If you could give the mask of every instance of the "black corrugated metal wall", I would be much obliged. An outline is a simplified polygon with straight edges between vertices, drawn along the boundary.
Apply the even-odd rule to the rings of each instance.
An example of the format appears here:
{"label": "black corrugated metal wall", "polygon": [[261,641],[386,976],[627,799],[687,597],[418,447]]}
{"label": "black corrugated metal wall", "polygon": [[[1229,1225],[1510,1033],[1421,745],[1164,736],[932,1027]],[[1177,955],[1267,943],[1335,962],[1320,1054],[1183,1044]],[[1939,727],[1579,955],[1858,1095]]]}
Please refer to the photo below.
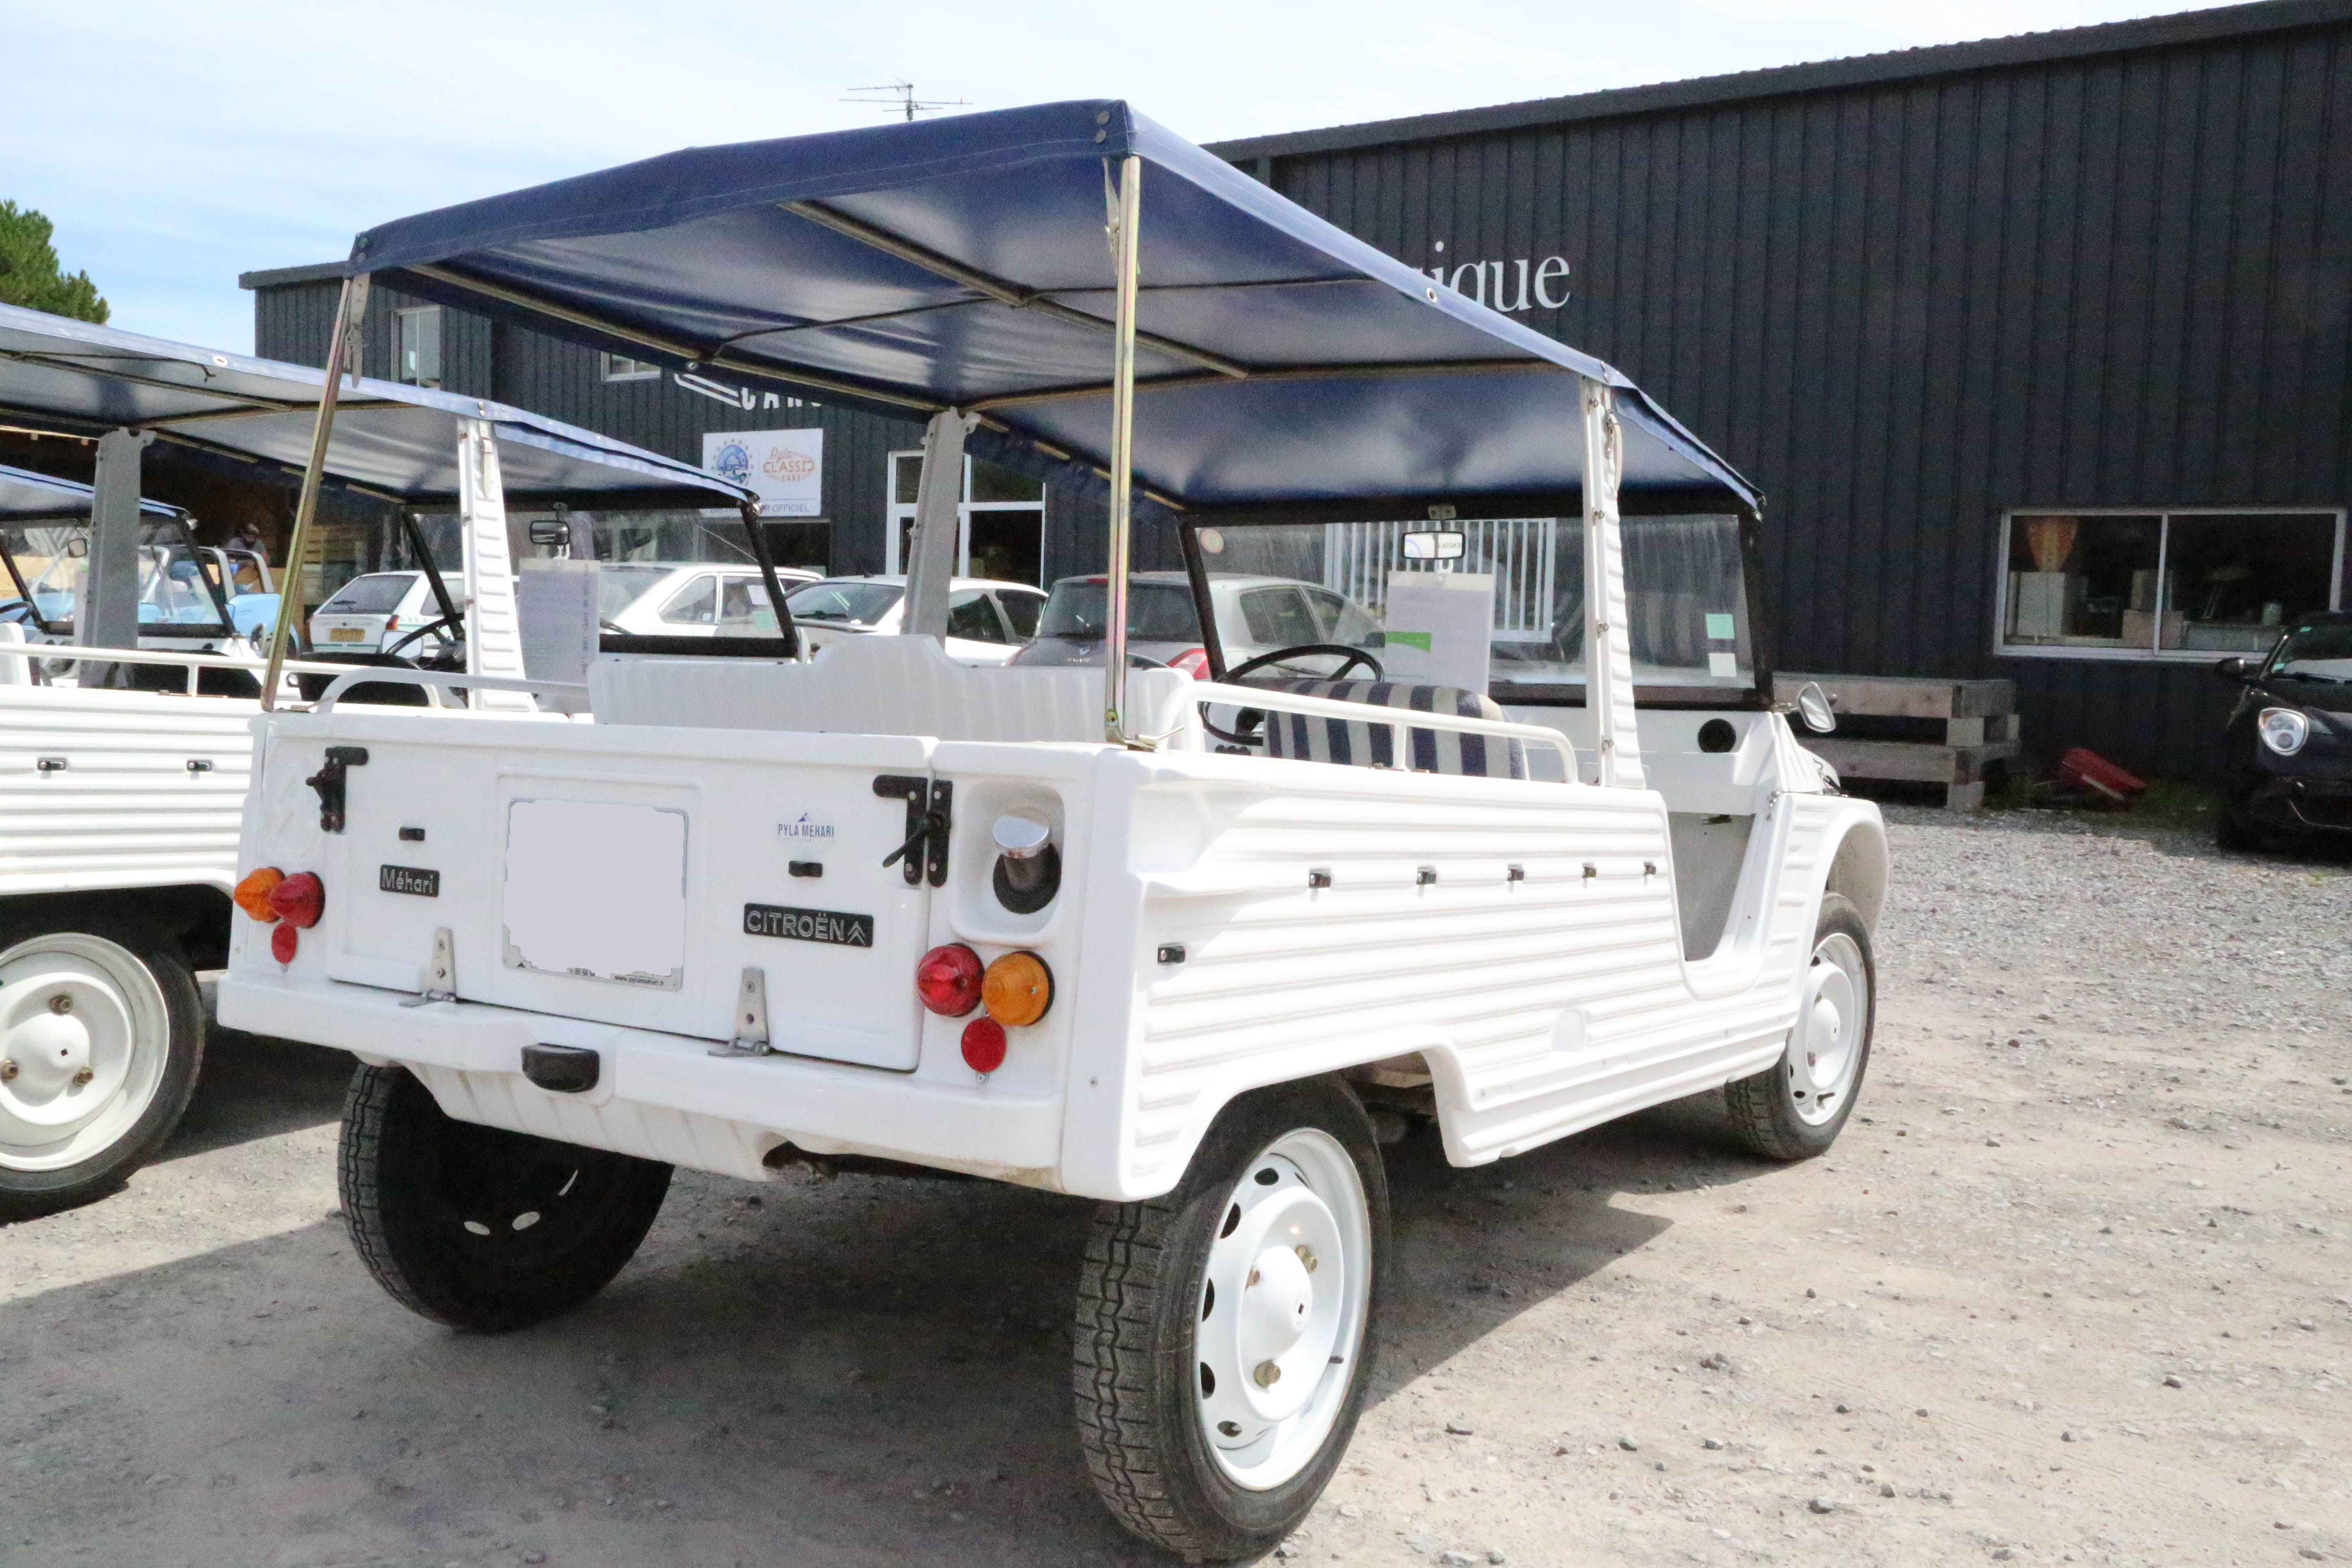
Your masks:
{"label": "black corrugated metal wall", "polygon": [[2352,296],[2352,29],[2336,27],[1354,151],[1292,154],[1272,163],[1283,194],[1417,267],[1560,254],[1572,265],[1567,305],[1517,318],[1620,365],[1768,491],[1768,597],[1783,668],[2015,678],[2032,752],[2081,742],[2158,775],[2211,772],[2230,690],[2200,667],[1994,657],[1998,519],[2004,507],[2342,505],[2352,491],[2352,405],[2346,390]]}

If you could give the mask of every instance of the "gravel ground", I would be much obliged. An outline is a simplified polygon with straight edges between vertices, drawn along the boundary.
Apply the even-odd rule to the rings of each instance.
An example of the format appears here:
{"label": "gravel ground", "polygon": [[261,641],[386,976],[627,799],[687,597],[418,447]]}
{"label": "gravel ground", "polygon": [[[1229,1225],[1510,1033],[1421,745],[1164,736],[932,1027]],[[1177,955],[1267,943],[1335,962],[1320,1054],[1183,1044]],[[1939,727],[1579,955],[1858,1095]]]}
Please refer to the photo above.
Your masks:
{"label": "gravel ground", "polygon": [[[1306,1562],[1559,1564],[2281,1563],[2352,1560],[2352,1271],[2347,1271],[2352,863],[2227,857],[2164,826],[2021,814],[1965,820],[1890,808],[1898,886],[1879,934],[1883,1013],[1861,1118],[1824,1160],[1769,1168],[1723,1143],[1702,1100],[1664,1109],[1487,1169],[1450,1171],[1423,1138],[1393,1152],[1401,1276],[1374,1400],[1341,1475],[1286,1553]],[[1096,1507],[1068,1435],[1066,1323],[1085,1206],[1010,1188],[852,1177],[748,1186],[684,1174],[643,1254],[599,1301],[564,1321],[503,1338],[454,1336],[400,1311],[365,1279],[333,1215],[332,1126],[347,1063],[310,1048],[235,1037],[218,1042],[194,1111],[169,1154],[108,1202],[0,1231],[0,1556],[16,1564],[971,1564],[1151,1563]]]}

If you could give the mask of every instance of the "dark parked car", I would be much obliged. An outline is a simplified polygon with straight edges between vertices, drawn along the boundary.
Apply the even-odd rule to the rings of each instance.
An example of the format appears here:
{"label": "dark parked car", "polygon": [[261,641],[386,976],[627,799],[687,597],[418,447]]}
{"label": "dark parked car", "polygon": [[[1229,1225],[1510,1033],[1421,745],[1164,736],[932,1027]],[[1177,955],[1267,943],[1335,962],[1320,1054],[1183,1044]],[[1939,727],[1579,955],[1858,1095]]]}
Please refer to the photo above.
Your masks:
{"label": "dark parked car", "polygon": [[2245,688],[2226,729],[2230,753],[2225,801],[2216,833],[2223,848],[2258,847],[2270,837],[2331,838],[2352,843],[2352,612],[2330,612],[2300,617],[2264,659],[2227,658],[2216,666],[2217,674]]}

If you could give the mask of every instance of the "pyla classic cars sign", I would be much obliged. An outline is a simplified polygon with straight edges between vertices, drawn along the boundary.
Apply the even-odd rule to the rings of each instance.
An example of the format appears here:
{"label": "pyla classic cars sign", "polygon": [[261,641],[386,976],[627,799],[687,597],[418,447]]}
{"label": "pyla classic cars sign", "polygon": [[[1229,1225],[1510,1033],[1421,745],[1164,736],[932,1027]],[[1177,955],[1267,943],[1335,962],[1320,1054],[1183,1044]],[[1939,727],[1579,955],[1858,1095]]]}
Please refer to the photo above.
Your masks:
{"label": "pyla classic cars sign", "polygon": [[712,432],[704,434],[703,468],[757,492],[764,517],[817,517],[822,515],[823,428],[740,432]]}

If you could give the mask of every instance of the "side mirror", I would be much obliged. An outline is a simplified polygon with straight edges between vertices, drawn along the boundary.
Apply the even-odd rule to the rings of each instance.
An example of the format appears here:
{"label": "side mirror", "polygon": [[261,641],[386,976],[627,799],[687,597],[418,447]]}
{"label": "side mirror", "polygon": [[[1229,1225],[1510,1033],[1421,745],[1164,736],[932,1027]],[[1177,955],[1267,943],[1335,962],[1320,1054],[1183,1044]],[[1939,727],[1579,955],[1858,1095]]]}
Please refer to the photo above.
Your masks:
{"label": "side mirror", "polygon": [[78,560],[86,558],[89,552],[89,542],[86,535],[75,535],[67,540],[65,552],[68,558]]}
{"label": "side mirror", "polygon": [[2213,667],[2213,672],[2217,678],[2230,682],[2242,684],[2247,682],[2252,678],[2252,669],[2248,660],[2241,656],[2221,658]]}
{"label": "side mirror", "polygon": [[1402,534],[1402,552],[1405,559],[1411,561],[1449,561],[1462,559],[1465,550],[1465,534],[1458,531],[1416,531]]}
{"label": "side mirror", "polygon": [[1829,695],[1818,682],[1808,682],[1797,693],[1795,702],[1797,714],[1807,728],[1814,732],[1825,734],[1834,731],[1837,721]]}

